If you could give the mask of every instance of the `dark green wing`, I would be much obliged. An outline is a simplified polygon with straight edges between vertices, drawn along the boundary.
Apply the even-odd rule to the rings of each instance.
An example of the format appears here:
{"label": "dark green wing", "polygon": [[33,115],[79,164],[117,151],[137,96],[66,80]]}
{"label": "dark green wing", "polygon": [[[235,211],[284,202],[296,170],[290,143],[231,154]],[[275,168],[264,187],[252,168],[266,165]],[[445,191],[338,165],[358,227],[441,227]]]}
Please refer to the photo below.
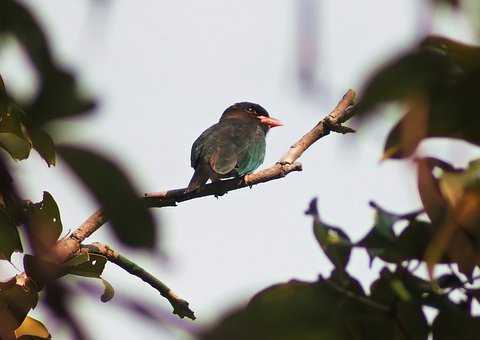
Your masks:
{"label": "dark green wing", "polygon": [[257,168],[263,161],[265,152],[265,136],[264,132],[251,125],[240,122],[230,121],[217,123],[202,133],[192,146],[191,159],[192,167],[196,167],[200,159],[202,159],[209,164],[213,171],[220,175],[224,175],[228,174],[234,170],[240,176],[251,172]]}
{"label": "dark green wing", "polygon": [[203,132],[195,141],[192,146],[191,151],[191,156],[190,158],[191,162],[191,166],[192,168],[196,168],[199,159],[200,159],[203,148],[208,138],[216,129],[218,125],[219,124],[215,124]]}

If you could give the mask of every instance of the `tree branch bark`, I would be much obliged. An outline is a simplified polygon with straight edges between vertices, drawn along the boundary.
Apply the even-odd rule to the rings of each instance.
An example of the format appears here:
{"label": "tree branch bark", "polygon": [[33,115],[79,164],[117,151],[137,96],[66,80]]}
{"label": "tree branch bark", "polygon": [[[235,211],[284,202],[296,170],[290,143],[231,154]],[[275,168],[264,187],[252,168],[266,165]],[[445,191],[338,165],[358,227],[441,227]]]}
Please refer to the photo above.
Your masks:
{"label": "tree branch bark", "polygon": [[[332,131],[344,134],[354,132],[351,128],[341,125],[353,116],[352,108],[355,100],[355,94],[354,90],[348,90],[331,113],[318,122],[318,124],[291,146],[285,155],[275,164],[267,168],[240,178],[234,178],[204,185],[201,189],[194,192],[186,193],[184,188],[161,192],[147,193],[142,199],[146,206],[152,208],[170,206],[175,206],[180,202],[211,195],[220,196],[231,190],[235,190],[282,178],[292,172],[302,170],[302,165],[297,160],[307,149],[319,139],[327,135]],[[62,263],[69,259],[79,252],[82,242],[109,220],[101,209],[93,214],[66,238],[59,240],[52,250],[51,255],[58,263]],[[159,291],[162,295],[168,299],[174,308],[173,313],[194,318],[193,313],[188,307],[188,303],[174,295],[169,288],[145,271],[124,257],[113,251],[107,251],[108,247],[98,248],[106,251],[107,258],[132,274],[137,276]]]}
{"label": "tree branch bark", "polygon": [[187,301],[180,298],[166,285],[158,279],[132,261],[106,245],[101,243],[96,242],[92,244],[81,246],[81,250],[85,250],[89,253],[99,254],[105,256],[107,260],[117,265],[131,274],[138,277],[158,291],[159,293],[169,301],[173,308],[173,313],[178,315],[181,318],[187,317],[193,320],[195,320],[194,312],[189,308],[189,304]]}
{"label": "tree branch bark", "polygon": [[[170,206],[175,206],[180,202],[211,195],[219,196],[231,191],[285,177],[292,171],[302,171],[302,165],[296,161],[309,147],[319,139],[333,131],[345,134],[355,131],[342,125],[354,115],[352,109],[355,99],[355,94],[354,90],[348,90],[333,110],[314,127],[289,148],[288,152],[275,164],[270,167],[240,178],[235,178],[208,184],[195,192],[185,193],[185,188],[177,189],[161,192],[148,193],[142,198],[146,206],[152,208]],[[52,250],[53,257],[59,262],[63,262],[69,259],[79,250],[81,242],[97,230],[108,220],[101,209],[93,214],[67,238],[60,240]]]}

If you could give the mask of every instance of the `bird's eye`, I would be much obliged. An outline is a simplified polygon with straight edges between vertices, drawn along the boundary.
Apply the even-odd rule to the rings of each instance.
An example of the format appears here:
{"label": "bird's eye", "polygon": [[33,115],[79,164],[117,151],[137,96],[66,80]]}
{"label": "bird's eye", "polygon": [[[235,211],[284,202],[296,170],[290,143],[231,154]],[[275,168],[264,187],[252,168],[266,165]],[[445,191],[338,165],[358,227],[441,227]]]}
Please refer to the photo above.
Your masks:
{"label": "bird's eye", "polygon": [[250,107],[246,109],[248,110],[246,111],[250,112],[254,112],[254,109],[251,107]]}

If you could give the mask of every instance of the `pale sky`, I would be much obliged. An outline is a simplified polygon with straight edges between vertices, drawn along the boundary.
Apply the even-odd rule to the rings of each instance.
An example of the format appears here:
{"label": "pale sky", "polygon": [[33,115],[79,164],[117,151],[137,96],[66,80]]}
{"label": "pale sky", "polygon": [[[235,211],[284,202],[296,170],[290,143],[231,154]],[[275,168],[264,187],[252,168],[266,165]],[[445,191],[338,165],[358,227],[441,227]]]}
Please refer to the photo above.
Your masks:
{"label": "pale sky", "polygon": [[[474,39],[465,21],[459,16],[430,20],[422,12],[417,0],[319,1],[320,64],[318,77],[328,89],[328,94],[320,91],[315,99],[307,98],[298,91],[295,75],[295,1],[280,0],[134,1],[120,0],[105,2],[110,6],[95,8],[90,1],[24,0],[35,12],[47,31],[59,60],[78,72],[86,90],[99,96],[100,108],[97,115],[84,121],[72,123],[60,139],[90,145],[118,160],[136,182],[141,192],[185,187],[193,173],[189,163],[190,147],[197,136],[216,121],[227,106],[238,101],[258,102],[286,125],[269,132],[265,165],[270,165],[280,158],[289,146],[326,114],[349,88],[360,90],[365,78],[387,58],[403,50],[419,38],[417,28],[442,33],[465,40]],[[229,193],[218,200],[212,197],[182,203],[177,207],[153,211],[162,222],[160,245],[170,260],[165,262],[148,254],[120,248],[128,256],[161,279],[182,297],[188,300],[198,319],[190,324],[205,325],[267,286],[292,279],[315,280],[319,273],[327,275],[331,267],[313,238],[310,220],[303,213],[312,197],[318,196],[321,216],[328,222],[343,227],[353,240],[361,238],[372,224],[372,212],[367,203],[373,199],[388,208],[401,212],[419,208],[415,175],[407,162],[379,162],[384,138],[395,118],[391,117],[349,136],[330,135],[316,144],[300,159],[304,166],[304,172],[291,174],[284,179]],[[48,169],[35,153],[29,160],[14,165],[25,196],[38,202],[44,190],[50,191],[59,204],[65,233],[79,225],[97,207],[61,163]],[[75,311],[94,339],[187,339],[186,335],[137,318],[109,303],[104,304],[89,297],[75,299]],[[17,48],[13,47],[0,52],[0,72],[10,90],[24,96],[36,89],[30,68]],[[113,265],[108,265],[103,276],[115,287],[117,296],[137,296],[169,312],[172,308],[156,291]],[[459,144],[448,148],[438,144],[423,148],[462,163],[474,153]],[[368,260],[362,252],[352,258],[348,270],[368,283],[375,276],[366,271]],[[41,309],[33,312],[51,328],[55,339],[69,339]],[[104,228],[90,239],[117,246],[108,229]]]}

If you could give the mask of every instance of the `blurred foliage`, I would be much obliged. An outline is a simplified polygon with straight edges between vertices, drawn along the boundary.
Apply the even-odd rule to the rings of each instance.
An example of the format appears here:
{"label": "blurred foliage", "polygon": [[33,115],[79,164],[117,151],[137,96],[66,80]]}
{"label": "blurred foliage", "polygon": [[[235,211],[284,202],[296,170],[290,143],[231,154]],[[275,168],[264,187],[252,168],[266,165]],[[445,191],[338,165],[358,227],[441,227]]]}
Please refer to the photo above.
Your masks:
{"label": "blurred foliage", "polygon": [[[480,262],[480,160],[474,160],[465,168],[457,168],[442,159],[418,156],[415,160],[422,209],[404,214],[390,212],[375,203],[371,203],[375,216],[372,226],[363,238],[353,242],[341,227],[329,225],[320,218],[316,200],[312,201],[305,213],[313,218],[312,226],[314,237],[334,268],[328,277],[322,275],[314,282],[293,281],[275,285],[256,294],[248,305],[231,312],[210,328],[197,335],[202,339],[279,339],[284,340],[341,339],[445,340],[449,339],[472,340],[480,337],[480,319],[473,314],[473,301],[480,302],[480,286],[474,273]],[[97,102],[81,90],[74,72],[59,64],[51,50],[48,38],[30,10],[19,1],[1,0],[0,5],[0,50],[8,37],[17,41],[26,53],[39,81],[39,89],[29,100],[21,101],[8,92],[8,85],[0,78],[0,259],[10,261],[12,253],[32,249],[23,258],[24,272],[0,284],[0,339],[50,339],[46,326],[27,315],[38,304],[39,292],[53,314],[66,322],[77,339],[87,338],[71,311],[75,306],[69,303],[72,292],[58,279],[73,275],[95,279],[105,287],[100,300],[106,302],[114,297],[114,287],[102,277],[108,258],[84,249],[64,263],[57,263],[47,255],[66,229],[62,224],[59,206],[51,194],[44,191],[42,201],[34,203],[20,196],[8,162],[27,159],[34,149],[49,166],[54,166],[59,156],[95,199],[111,222],[112,231],[123,245],[153,250],[157,241],[154,219],[139,199],[139,192],[122,169],[108,157],[80,146],[55,145],[50,123],[59,119],[92,114]],[[355,112],[360,118],[380,116],[384,103],[396,102],[408,108],[385,140],[383,159],[409,159],[423,139],[432,137],[455,138],[480,146],[480,121],[476,99],[480,83],[480,47],[461,43],[445,37],[431,36],[387,63],[368,80]],[[382,267],[377,279],[365,288],[348,271],[351,253],[358,250],[366,252],[371,262],[378,261]],[[463,2],[458,0],[431,0],[435,4],[462,10]],[[430,278],[422,277],[415,268],[425,262]],[[433,308],[433,322],[427,322],[424,306]],[[437,276],[434,269],[444,264],[447,272]],[[135,301],[130,308],[138,312],[142,306]]]}
{"label": "blurred foliage", "polygon": [[[35,203],[20,197],[6,157],[14,161],[26,160],[34,148],[48,166],[55,166],[58,155],[67,164],[102,207],[111,224],[114,233],[123,244],[139,248],[154,249],[157,240],[154,220],[149,210],[141,203],[139,192],[131,182],[127,174],[114,162],[107,157],[77,146],[57,146],[54,142],[55,131],[49,130],[49,123],[59,119],[91,114],[96,105],[96,100],[85,95],[79,86],[75,73],[59,63],[52,52],[48,38],[30,10],[22,2],[11,0],[1,0],[0,5],[0,50],[11,38],[17,41],[25,52],[35,71],[35,75],[39,81],[39,90],[25,102],[15,98],[8,90],[8,83],[0,76],[0,259],[10,261],[13,252],[21,252],[25,249],[32,249],[32,253],[23,257],[25,276],[19,275],[4,283],[0,283],[0,338],[5,340],[12,339],[50,339],[50,333],[41,322],[26,316],[37,304],[39,291],[46,289],[46,302],[56,316],[63,319],[69,324],[75,337],[79,339],[85,337],[69,310],[69,295],[64,287],[54,281],[68,274],[100,279],[106,289],[100,300],[106,302],[114,296],[114,290],[111,284],[100,277],[108,259],[98,254],[81,253],[61,265],[49,258],[49,250],[56,244],[63,232],[60,209],[52,195],[44,191],[42,201]],[[22,241],[30,244],[25,248]],[[25,239],[19,237],[25,235]]]}

